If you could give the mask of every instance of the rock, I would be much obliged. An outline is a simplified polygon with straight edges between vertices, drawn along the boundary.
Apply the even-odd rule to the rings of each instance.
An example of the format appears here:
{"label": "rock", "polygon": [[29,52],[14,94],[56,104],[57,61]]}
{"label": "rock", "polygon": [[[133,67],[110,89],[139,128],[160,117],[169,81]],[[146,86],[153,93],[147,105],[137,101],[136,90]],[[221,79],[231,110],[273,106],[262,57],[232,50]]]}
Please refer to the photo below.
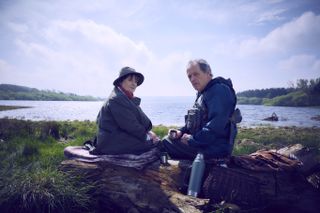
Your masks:
{"label": "rock", "polygon": [[320,115],[315,115],[317,116],[311,117],[311,121],[312,120],[320,121]]}
{"label": "rock", "polygon": [[271,113],[273,114],[269,117],[263,119],[263,120],[268,121],[278,121],[279,119],[277,115],[275,114],[277,113]]}
{"label": "rock", "polygon": [[246,148],[244,147],[248,148],[249,147],[255,150],[264,149],[266,149],[266,146],[262,145],[264,144],[257,143],[249,139],[241,139],[243,140],[239,140],[237,143],[239,144],[237,145],[238,149],[241,148]]}
{"label": "rock", "polygon": [[238,143],[239,145],[243,146],[254,145],[252,146],[256,146],[260,145],[255,142],[251,140],[247,139],[242,139],[244,140],[239,140]]}

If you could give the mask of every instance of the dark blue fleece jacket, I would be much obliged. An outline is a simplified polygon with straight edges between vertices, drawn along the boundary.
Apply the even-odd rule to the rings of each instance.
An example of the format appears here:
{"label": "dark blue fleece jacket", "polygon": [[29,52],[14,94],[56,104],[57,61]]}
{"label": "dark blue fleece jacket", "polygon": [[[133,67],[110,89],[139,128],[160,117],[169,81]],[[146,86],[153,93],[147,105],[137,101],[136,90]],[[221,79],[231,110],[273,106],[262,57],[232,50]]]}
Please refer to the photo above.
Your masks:
{"label": "dark blue fleece jacket", "polygon": [[230,151],[230,145],[229,141],[230,133],[230,123],[229,119],[234,111],[237,99],[230,79],[227,80],[221,77],[216,78],[212,79],[201,93],[202,99],[202,104],[206,108],[207,112],[207,117],[205,125],[197,132],[193,136],[188,142],[190,146],[198,148],[205,156],[209,158],[213,158],[224,157],[228,155]]}

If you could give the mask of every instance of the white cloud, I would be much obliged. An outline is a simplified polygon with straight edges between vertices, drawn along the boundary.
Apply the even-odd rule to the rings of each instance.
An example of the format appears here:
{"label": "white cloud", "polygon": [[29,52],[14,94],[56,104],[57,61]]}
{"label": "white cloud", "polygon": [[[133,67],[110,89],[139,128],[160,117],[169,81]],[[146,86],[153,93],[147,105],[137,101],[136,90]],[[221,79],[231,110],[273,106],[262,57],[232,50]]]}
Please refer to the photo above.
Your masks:
{"label": "white cloud", "polygon": [[137,50],[145,53],[146,54],[150,54],[146,48],[143,43],[138,43],[134,42],[127,37],[115,31],[111,28],[105,25],[99,24],[91,20],[80,20],[76,21],[58,21],[53,24],[57,27],[62,31],[71,31],[79,33],[83,35],[91,42],[111,48],[115,51],[121,53],[128,51]]}
{"label": "white cloud", "polygon": [[320,59],[313,55],[307,55],[303,54],[301,55],[296,55],[292,56],[289,58],[278,63],[278,67],[279,69],[290,73],[291,74],[295,74],[299,73],[299,74],[303,73],[305,75],[309,75],[307,76],[313,75],[313,77],[317,75],[320,75]]}
{"label": "white cloud", "polygon": [[[186,76],[186,65],[188,61],[191,57],[191,53],[186,52],[184,53],[173,53],[163,58],[158,58],[152,61],[147,64],[142,64],[138,69],[145,74],[146,80],[143,87],[145,91],[147,89],[149,95],[165,95],[169,96],[182,95],[188,96],[194,94],[194,91]],[[143,94],[143,91],[140,92]]]}
{"label": "white cloud", "polygon": [[[228,42],[223,42],[216,48],[220,51],[216,57],[224,58],[228,57],[231,65],[225,65],[233,75],[236,87],[241,90],[248,88],[254,89],[257,88],[266,88],[286,86],[287,81],[305,78],[314,78],[319,77],[320,69],[319,53],[320,45],[320,16],[308,11],[299,17],[288,22],[274,29],[261,38],[257,37],[252,37],[245,39],[234,39]],[[246,76],[246,79],[240,76]],[[247,80],[249,77],[250,81]]]}
{"label": "white cloud", "polygon": [[[60,21],[55,23],[55,28],[58,28],[58,34],[66,35],[66,32],[70,32],[84,36],[85,39],[80,39],[82,43],[82,47],[80,49],[76,47],[77,43],[71,43],[76,49],[78,53],[81,53],[83,58],[89,58],[93,61],[96,62],[95,58],[103,64],[110,65],[110,68],[115,68],[115,70],[119,70],[121,66],[138,66],[141,64],[146,63],[146,64],[153,60],[154,57],[151,51],[141,42],[136,42],[132,40],[128,37],[117,32],[108,26],[100,24],[98,24],[91,20],[79,20],[74,22],[68,21]],[[78,63],[87,62],[87,60],[78,60]],[[69,37],[69,42],[73,38]]]}
{"label": "white cloud", "polygon": [[33,86],[31,85],[29,80],[34,81],[34,79],[30,79],[30,77],[29,73],[18,70],[16,66],[6,61],[7,60],[0,59],[0,74],[1,78],[0,79],[0,83],[9,84],[16,84],[26,86]]}
{"label": "white cloud", "polygon": [[314,62],[311,69],[312,70],[316,73],[317,76],[320,76],[320,60],[318,60]]}
{"label": "white cloud", "polygon": [[[100,96],[107,96],[105,91],[112,90],[112,81],[116,78],[121,67],[126,66],[131,66],[135,68],[146,76],[145,84],[139,94],[144,95],[162,95],[167,94],[176,95],[171,92],[175,90],[182,94],[187,95],[188,89],[185,89],[186,82],[189,87],[185,77],[185,64],[190,58],[190,54],[186,53],[173,53],[168,55],[163,58],[159,58],[153,54],[151,50],[142,42],[137,42],[105,25],[97,23],[91,20],[61,21],[53,21],[44,28],[37,29],[37,33],[44,36],[42,40],[32,40],[22,37],[16,40],[16,45],[28,59],[33,68],[29,73],[30,78],[36,79],[49,89],[54,89],[81,94],[88,94]],[[175,80],[182,78],[184,79],[178,82]]]}
{"label": "white cloud", "polygon": [[273,10],[265,12],[259,16],[259,18],[254,22],[257,24],[264,24],[266,22],[272,21],[276,21],[283,20],[284,18],[284,17],[280,15],[286,11],[286,9],[276,9],[274,10]]}
{"label": "white cloud", "polygon": [[284,1],[285,0],[265,0],[266,3],[271,4],[277,4]]}
{"label": "white cloud", "polygon": [[[272,54],[284,54],[289,52],[298,51],[318,51],[320,47],[320,41],[319,43],[320,33],[320,15],[316,15],[311,12],[307,12],[300,16],[300,17],[277,28],[272,31],[263,38],[257,38],[255,37],[242,41],[238,47],[238,55],[244,57],[253,56],[257,54],[262,54],[259,56],[264,56],[268,55],[272,57]],[[234,45],[236,43],[231,43]]]}
{"label": "white cloud", "polygon": [[217,25],[221,24],[234,27],[235,25],[244,23],[247,24],[252,22],[256,25],[262,24],[266,22],[283,20],[285,18],[281,15],[288,10],[281,7],[277,5],[281,2],[279,1],[243,1],[234,1],[230,2],[226,1],[205,1],[200,4],[197,2],[187,2],[183,1],[181,5],[179,5],[183,13],[195,19],[203,21],[209,21],[209,22]]}
{"label": "white cloud", "polygon": [[28,26],[25,24],[10,22],[7,24],[10,29],[17,33],[24,33],[28,31]]}
{"label": "white cloud", "polygon": [[[86,0],[72,1],[64,1],[58,0],[54,2],[29,0],[8,2],[0,14],[0,30],[3,36],[0,42],[0,58],[5,58],[7,65],[12,64],[12,74],[6,71],[1,77],[2,81],[15,82],[35,87],[85,94],[104,96],[111,90],[113,81],[122,66],[132,66],[145,75],[146,81],[137,92],[141,95],[192,95],[194,91],[185,75],[185,65],[192,57],[202,57],[213,63],[217,75],[231,77],[238,88],[270,87],[276,80],[278,85],[287,80],[294,59],[301,60],[301,71],[304,65],[315,72],[319,69],[320,30],[319,13],[307,12],[293,19],[293,14],[298,14],[306,9],[291,10],[295,7],[309,5],[305,3],[273,0],[269,1],[238,1],[226,2],[206,0],[199,2],[172,1],[172,2],[138,0],[134,1],[98,0],[88,4]],[[302,62],[303,55],[307,58],[314,55],[314,62]],[[255,20],[265,25],[249,25]],[[284,24],[278,25],[285,20],[291,20]],[[277,81],[273,76],[278,76]],[[310,11],[316,11],[309,7]]]}
{"label": "white cloud", "polygon": [[12,71],[12,66],[4,60],[2,59],[0,59],[0,70],[1,76],[3,76],[5,72],[10,72],[11,69]]}
{"label": "white cloud", "polygon": [[53,51],[47,47],[38,43],[30,42],[25,41],[21,39],[17,39],[15,42],[15,43],[19,49],[23,51],[27,57],[33,57],[38,59],[39,60],[43,59],[48,60],[52,60],[56,59],[58,55]]}

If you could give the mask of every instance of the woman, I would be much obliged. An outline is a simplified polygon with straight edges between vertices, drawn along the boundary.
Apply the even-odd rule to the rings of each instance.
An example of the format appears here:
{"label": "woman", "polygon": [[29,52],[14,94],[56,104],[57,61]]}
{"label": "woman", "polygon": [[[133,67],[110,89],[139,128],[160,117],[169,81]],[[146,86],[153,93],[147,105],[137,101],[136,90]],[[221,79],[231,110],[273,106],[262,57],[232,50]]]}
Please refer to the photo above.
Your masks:
{"label": "woman", "polygon": [[154,145],[159,139],[154,133],[150,131],[152,128],[152,123],[139,106],[141,100],[133,95],[137,86],[141,85],[144,80],[144,76],[140,73],[136,72],[133,68],[125,67],[120,70],[119,76],[113,83],[115,86],[109,97],[102,107],[97,117],[98,129],[97,141],[96,148],[90,153],[95,154],[140,154],[147,151],[156,146]]}

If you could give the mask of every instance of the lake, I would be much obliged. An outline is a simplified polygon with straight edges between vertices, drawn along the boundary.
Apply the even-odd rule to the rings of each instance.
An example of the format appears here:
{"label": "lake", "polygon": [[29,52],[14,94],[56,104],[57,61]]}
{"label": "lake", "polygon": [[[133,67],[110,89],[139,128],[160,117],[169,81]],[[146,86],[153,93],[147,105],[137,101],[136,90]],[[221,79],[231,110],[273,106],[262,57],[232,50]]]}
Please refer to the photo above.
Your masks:
{"label": "lake", "polygon": [[[30,106],[33,108],[25,108],[13,110],[0,111],[0,118],[5,118],[3,117],[31,120],[54,120],[58,121],[67,120],[87,120],[94,121],[103,103],[104,102],[88,102],[66,101],[8,101],[0,100],[0,105]],[[270,126],[286,126],[309,127],[320,127],[320,121],[313,120],[310,118],[320,115],[320,107],[280,107],[272,106],[250,105],[238,105],[238,107],[241,111],[243,116],[243,120],[239,125],[245,127]],[[194,97],[143,97],[142,99],[141,106],[143,110],[149,117],[155,125],[163,124],[164,125],[171,125],[182,126],[184,123],[184,116],[188,109],[193,106]],[[269,117],[274,112],[280,117],[278,122],[263,121],[263,118]]]}

